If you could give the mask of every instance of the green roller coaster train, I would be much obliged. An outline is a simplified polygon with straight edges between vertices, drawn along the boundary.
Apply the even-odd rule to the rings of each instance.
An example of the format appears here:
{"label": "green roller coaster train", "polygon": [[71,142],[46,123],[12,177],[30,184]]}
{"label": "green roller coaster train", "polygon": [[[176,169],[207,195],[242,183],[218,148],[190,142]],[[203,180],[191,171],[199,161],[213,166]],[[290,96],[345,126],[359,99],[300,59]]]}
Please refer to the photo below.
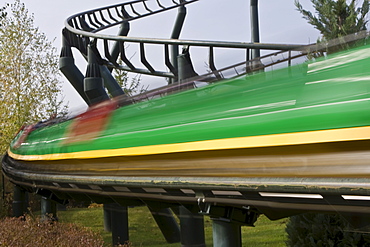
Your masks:
{"label": "green roller coaster train", "polygon": [[[52,119],[25,127],[19,131],[2,162],[3,173],[16,185],[18,193],[35,192],[50,200],[63,203],[71,199],[92,201],[105,204],[106,220],[112,229],[114,243],[128,239],[127,226],[123,227],[128,206],[145,205],[149,207],[168,242],[181,242],[183,246],[205,246],[202,234],[202,216],[209,215],[214,221],[214,246],[240,246],[240,225],[252,226],[261,213],[272,219],[278,219],[305,212],[328,212],[355,213],[359,216],[368,214],[370,179],[370,75],[368,67],[370,63],[370,48],[367,32],[358,33],[322,44],[302,46],[287,44],[248,43],[183,40],[178,39],[186,13],[186,5],[197,1],[181,0],[170,2],[137,0],[81,13],[67,19],[60,62],[60,69],[90,107],[86,112],[67,120]],[[132,38],[128,36],[131,21],[172,9],[179,9],[171,39]],[[169,85],[133,96],[126,96],[111,75],[112,68],[150,75],[170,78]],[[246,54],[247,60],[222,69],[215,68],[216,52],[219,48],[237,50]],[[209,50],[209,74],[199,75],[192,63],[190,54],[193,48]],[[146,52],[153,45],[164,53],[163,66],[168,70],[158,69],[152,64]],[[72,47],[76,49],[87,58],[87,72],[84,76],[73,63]],[[139,65],[127,58],[127,44],[137,47],[140,55]],[[341,51],[322,57],[302,62],[309,55],[319,51],[324,53],[329,46]],[[119,26],[118,35],[107,35],[98,32]],[[180,217],[180,228],[173,219],[171,209]],[[273,52],[267,55],[260,55],[261,50]],[[256,7],[258,1],[251,1],[251,6]],[[180,54],[179,46],[184,46]]]}

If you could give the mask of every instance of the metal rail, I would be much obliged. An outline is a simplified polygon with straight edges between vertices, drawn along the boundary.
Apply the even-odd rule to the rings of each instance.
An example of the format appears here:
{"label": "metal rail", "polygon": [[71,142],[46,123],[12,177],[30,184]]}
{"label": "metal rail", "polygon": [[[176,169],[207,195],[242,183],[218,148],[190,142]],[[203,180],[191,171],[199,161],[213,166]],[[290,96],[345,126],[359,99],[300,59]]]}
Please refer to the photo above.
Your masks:
{"label": "metal rail", "polygon": [[[159,0],[154,1],[140,0],[125,3],[96,9],[80,13],[69,17],[66,21],[63,33],[65,40],[71,47],[76,47],[86,58],[89,45],[103,48],[94,50],[100,59],[100,63],[112,68],[120,69],[131,72],[178,79],[178,75],[177,62],[171,59],[170,48],[172,46],[200,47],[208,49],[209,57],[203,60],[209,62],[209,71],[217,71],[215,64],[214,48],[244,49],[246,54],[251,54],[251,50],[291,50],[298,49],[302,45],[288,44],[267,44],[261,43],[239,42],[206,41],[198,40],[161,39],[151,38],[128,37],[129,28],[128,23],[132,21],[183,6],[198,1],[196,0],[190,0],[172,1],[172,5],[166,6]],[[156,45],[156,49],[165,55],[163,61],[158,61],[157,57],[153,58],[149,58],[146,51],[151,44]],[[123,34],[113,35],[101,34],[100,32],[119,25],[126,26],[126,30]],[[132,53],[140,54],[140,61],[134,63],[128,56],[128,47],[132,48],[129,44],[138,44],[138,50]],[[122,63],[117,62],[117,57],[121,58]],[[249,61],[249,56],[245,59]],[[162,69],[167,67],[167,71]]]}
{"label": "metal rail", "polygon": [[196,204],[198,211],[204,214],[209,214],[209,210],[214,207],[233,207],[238,208],[248,205],[272,219],[277,219],[293,215],[298,212],[314,211],[321,212],[340,212],[344,213],[355,212],[365,214],[369,212],[368,203],[369,197],[368,192],[370,184],[368,178],[296,178],[292,177],[282,178],[259,177],[245,178],[193,177],[131,177],[109,176],[94,176],[70,175],[42,173],[37,173],[23,169],[16,169],[10,166],[14,161],[8,157],[3,160],[3,168],[7,173],[10,179],[16,183],[37,192],[52,193],[66,199],[72,198],[76,199],[83,198],[84,194],[100,203],[104,203],[118,197],[124,198],[129,203],[136,199],[147,201],[158,201],[171,204]]}
{"label": "metal rail", "polygon": [[[263,69],[285,62],[290,65],[293,60],[314,51],[325,49],[329,46],[337,45],[335,43],[307,46],[292,44],[273,44],[242,42],[209,41],[199,40],[162,39],[156,38],[129,37],[130,26],[128,22],[185,6],[199,0],[173,0],[165,5],[163,0],[137,0],[124,3],[96,9],[73,15],[66,20],[63,34],[66,46],[75,47],[87,58],[89,47],[95,48],[90,50],[94,52],[99,64],[107,67],[111,72],[113,68],[136,73],[162,77],[172,78],[172,82],[187,83],[191,80],[201,80],[209,82],[230,78]],[[179,78],[179,69],[175,57],[179,54],[173,54],[178,46],[185,46],[187,50],[203,48],[207,50],[208,57],[202,59],[208,62],[208,72],[197,78]],[[245,60],[220,69],[216,67],[216,50],[221,48],[236,49],[245,53]],[[271,54],[252,59],[252,53],[256,50],[270,50]],[[119,33],[114,35],[102,34],[101,31],[120,26]],[[150,56],[148,50],[156,50],[156,54],[163,54],[163,59],[158,59],[158,56]],[[174,28],[176,35],[172,34],[171,37],[178,37],[180,31],[178,26]],[[130,54],[138,54],[138,59],[132,60]],[[353,38],[357,39],[365,35],[361,34]],[[162,91],[162,87],[156,91]],[[184,19],[183,14],[180,19]]]}

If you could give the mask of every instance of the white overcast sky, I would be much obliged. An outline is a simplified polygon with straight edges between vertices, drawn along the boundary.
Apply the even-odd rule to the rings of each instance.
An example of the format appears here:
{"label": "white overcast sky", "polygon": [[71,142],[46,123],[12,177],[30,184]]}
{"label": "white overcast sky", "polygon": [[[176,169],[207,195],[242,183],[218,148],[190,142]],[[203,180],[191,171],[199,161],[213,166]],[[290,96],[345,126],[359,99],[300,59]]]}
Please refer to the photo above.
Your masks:
{"label": "white overcast sky", "polygon": [[[250,17],[249,0],[201,0],[187,6],[187,14],[185,23],[180,38],[185,39],[229,41],[239,41],[248,42],[251,40],[250,29]],[[259,0],[260,41],[264,43],[275,43],[306,44],[315,42],[319,36],[318,32],[302,18],[299,12],[295,10],[294,0]],[[64,26],[64,21],[70,16],[77,13],[96,8],[120,3],[128,1],[110,0],[21,0],[26,6],[30,13],[34,13],[35,25],[39,27],[41,31],[45,33],[50,40],[56,39],[54,45],[59,49],[61,45],[61,31]],[[169,13],[160,14],[139,20],[131,25],[130,36],[167,38],[171,35],[172,27],[178,11],[173,10]],[[81,107],[85,106],[66,81],[64,88],[66,95],[66,100],[70,102],[72,108]],[[306,8],[311,8],[310,0],[301,0],[302,5]],[[0,0],[0,6],[14,2],[10,0]]]}

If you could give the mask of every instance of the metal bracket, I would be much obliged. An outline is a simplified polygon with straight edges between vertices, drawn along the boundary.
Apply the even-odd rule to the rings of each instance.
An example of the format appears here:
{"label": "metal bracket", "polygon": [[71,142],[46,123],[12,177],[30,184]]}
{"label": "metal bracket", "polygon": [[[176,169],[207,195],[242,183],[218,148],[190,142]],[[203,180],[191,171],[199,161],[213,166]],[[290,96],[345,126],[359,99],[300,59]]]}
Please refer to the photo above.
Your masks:
{"label": "metal bracket", "polygon": [[205,198],[199,198],[197,199],[199,209],[199,213],[204,215],[208,215],[213,219],[211,220],[216,220],[226,222],[249,226],[253,226],[257,219],[260,214],[256,211],[252,210],[249,206],[240,208],[237,207],[213,205],[212,203],[208,203]]}

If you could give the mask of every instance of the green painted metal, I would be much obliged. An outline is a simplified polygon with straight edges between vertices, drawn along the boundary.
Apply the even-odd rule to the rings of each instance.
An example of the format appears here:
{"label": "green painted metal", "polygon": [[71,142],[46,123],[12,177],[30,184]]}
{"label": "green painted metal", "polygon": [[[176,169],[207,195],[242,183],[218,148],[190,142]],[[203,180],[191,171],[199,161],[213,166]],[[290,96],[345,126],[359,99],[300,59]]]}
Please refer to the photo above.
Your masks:
{"label": "green painted metal", "polygon": [[314,62],[310,62],[273,71],[263,72],[226,81],[148,101],[119,108],[113,112],[105,129],[98,137],[88,142],[69,144],[63,144],[67,130],[73,120],[38,129],[32,132],[18,150],[14,146],[14,141],[11,150],[14,154],[31,155],[36,155],[122,148],[220,139],[227,138],[276,134],[364,126],[370,126],[370,115],[369,78],[368,65],[370,61],[370,46],[368,45],[332,55]]}

